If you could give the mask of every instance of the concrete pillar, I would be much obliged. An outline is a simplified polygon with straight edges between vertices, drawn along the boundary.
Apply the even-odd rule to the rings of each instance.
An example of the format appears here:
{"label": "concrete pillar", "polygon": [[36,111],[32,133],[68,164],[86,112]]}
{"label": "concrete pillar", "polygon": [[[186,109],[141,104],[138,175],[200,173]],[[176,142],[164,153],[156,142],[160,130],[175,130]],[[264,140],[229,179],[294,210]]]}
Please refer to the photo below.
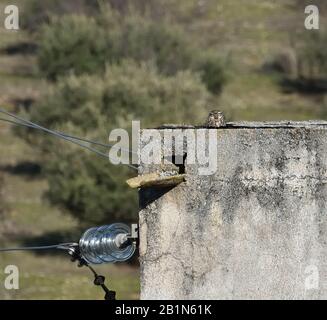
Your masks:
{"label": "concrete pillar", "polygon": [[[214,132],[217,138],[216,172],[208,175],[199,175],[199,163],[185,165],[186,181],[173,188],[149,188],[140,190],[140,250],[141,272],[141,299],[327,299],[327,212],[326,208],[327,188],[327,122],[245,123],[229,123],[227,128],[215,129],[195,129],[195,133],[204,132],[207,137],[205,148],[207,148],[209,131]],[[140,174],[163,170],[161,165],[140,164]],[[161,137],[154,142],[159,145],[166,130],[181,134],[193,129],[159,129]],[[147,143],[148,130],[142,130],[140,142],[141,150]]]}

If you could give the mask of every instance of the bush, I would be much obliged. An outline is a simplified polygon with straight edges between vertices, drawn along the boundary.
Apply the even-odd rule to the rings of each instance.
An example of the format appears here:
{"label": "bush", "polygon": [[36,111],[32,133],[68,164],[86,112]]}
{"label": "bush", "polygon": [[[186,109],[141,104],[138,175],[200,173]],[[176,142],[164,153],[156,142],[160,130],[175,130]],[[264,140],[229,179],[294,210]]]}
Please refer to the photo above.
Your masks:
{"label": "bush", "polygon": [[284,49],[269,60],[263,65],[263,71],[267,72],[268,73],[278,73],[285,76],[286,77],[295,78],[297,77],[298,67],[297,57],[296,53],[293,49],[289,48],[285,48],[287,49]]}
{"label": "bush", "polygon": [[50,25],[45,27],[42,33],[39,54],[39,65],[42,72],[50,79],[54,80],[59,77],[73,72],[77,75],[85,73],[91,74],[104,71],[106,63],[118,63],[125,59],[132,59],[139,62],[150,62],[156,66],[160,73],[167,75],[174,75],[180,71],[189,69],[201,72],[203,80],[209,90],[214,93],[219,93],[225,81],[225,74],[219,57],[209,54],[203,55],[200,50],[190,43],[187,36],[179,26],[166,23],[157,22],[133,13],[122,15],[115,11],[106,9],[96,19],[82,16],[67,16],[61,19],[55,19]]}
{"label": "bush", "polygon": [[109,6],[123,14],[127,13],[131,10],[141,13],[149,11],[147,10],[153,11],[158,8],[159,0],[68,0],[25,0],[24,8],[22,18],[22,23],[23,29],[33,32],[37,31],[44,24],[50,22],[51,17],[55,16],[59,17],[64,15],[75,14],[94,15],[100,12],[102,7]]}
{"label": "bush", "polygon": [[95,73],[104,70],[105,63],[119,62],[124,59],[129,58],[139,61],[152,61],[162,73],[171,75],[190,66],[192,61],[192,50],[185,40],[185,35],[177,26],[160,25],[137,15],[121,16],[115,12],[111,11],[102,14],[97,20],[90,17],[72,15],[53,20],[51,24],[44,27],[41,37],[39,55],[39,65],[42,72],[50,79],[54,79],[72,72],[78,75],[84,73]]}
{"label": "bush", "polygon": [[24,10],[22,17],[22,24],[23,28],[33,32],[39,29],[41,25],[45,23],[49,23],[52,16],[61,16],[65,14],[74,14],[72,13],[87,14],[94,13],[98,8],[98,0],[41,0],[27,0],[25,5]]}
{"label": "bush", "polygon": [[225,84],[227,79],[226,74],[223,67],[221,59],[215,55],[209,53],[200,58],[198,64],[197,68],[201,75],[201,79],[205,84],[208,90],[214,94],[218,94],[221,93],[223,85]]}
{"label": "bush", "polygon": [[277,78],[284,91],[288,93],[295,92],[300,92],[306,94],[323,94],[327,92],[327,34],[322,31],[311,31],[313,32],[304,33],[296,37],[294,42],[295,44],[293,49],[284,50],[271,61],[264,66],[265,71],[276,71],[280,73],[280,77]]}
{"label": "bush", "polygon": [[103,29],[99,28],[94,18],[88,18],[84,16],[73,15],[54,19],[53,24],[44,26],[38,58],[40,68],[49,79],[55,79],[60,75],[71,73],[77,74],[86,73],[91,73],[96,71],[103,67],[105,63],[107,51],[104,33]]}
{"label": "bush", "polygon": [[174,75],[179,71],[191,68],[194,57],[194,53],[195,49],[187,42],[187,37],[178,26],[152,22],[141,17],[132,15],[125,18],[125,21],[120,31],[117,56],[113,59],[117,61],[122,58],[130,58],[139,61],[150,61],[154,63],[160,72],[166,75]]}
{"label": "bush", "polygon": [[[121,64],[110,65],[102,77],[85,75],[79,77],[73,76],[60,80],[47,97],[34,108],[31,115],[32,120],[55,129],[64,130],[77,135],[104,141],[108,135],[108,131],[116,127],[129,128],[131,119],[141,119],[141,126],[155,126],[166,122],[185,123],[201,123],[205,117],[210,96],[199,77],[189,71],[180,72],[174,77],[164,76],[158,73],[156,69],[146,64],[138,64],[132,61],[122,61]],[[121,220],[126,221],[137,220],[137,204],[136,193],[128,189],[125,180],[133,174],[127,167],[118,167],[111,165],[91,154],[83,152],[77,147],[50,137],[38,136],[42,141],[32,140],[34,144],[38,143],[42,148],[44,153],[45,172],[48,178],[50,188],[47,197],[51,203],[59,205],[67,210],[84,223],[101,223]]]}
{"label": "bush", "polygon": [[81,154],[82,151],[68,147],[62,143],[56,143],[61,146],[63,151],[46,164],[45,171],[49,185],[49,190],[46,194],[46,198],[54,205],[58,206],[70,213],[80,221],[81,225],[120,222],[133,222],[137,221],[138,206],[137,197],[137,193],[126,187],[126,180],[130,172],[124,168],[119,167],[119,169],[113,165],[109,164],[107,160],[98,159],[94,154]]}
{"label": "bush", "polygon": [[298,47],[297,52],[298,50],[299,69],[298,73],[300,77],[308,79],[315,79],[319,78],[326,77],[327,69],[327,33],[323,32],[314,32],[309,34],[305,34],[304,38],[302,40],[303,44]]}

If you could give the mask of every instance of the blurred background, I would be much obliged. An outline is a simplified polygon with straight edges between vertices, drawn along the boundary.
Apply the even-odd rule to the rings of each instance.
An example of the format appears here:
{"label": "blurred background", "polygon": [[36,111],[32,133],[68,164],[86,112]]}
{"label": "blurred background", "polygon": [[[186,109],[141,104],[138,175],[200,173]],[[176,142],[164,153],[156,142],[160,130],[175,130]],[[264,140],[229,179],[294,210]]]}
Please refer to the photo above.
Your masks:
{"label": "blurred background", "polygon": [[[117,128],[131,129],[131,120],[141,120],[142,127],[152,127],[166,123],[202,124],[210,109],[224,110],[228,120],[288,120],[327,119],[327,20],[327,2],[323,0],[132,0],[22,0],[15,3],[0,0],[0,13],[7,4],[16,4],[20,10],[20,30],[15,32],[0,27],[0,105],[8,110],[50,128],[106,143],[110,130]],[[97,225],[115,222],[137,222],[138,216],[137,192],[129,190],[124,180],[136,174],[128,168],[113,166],[107,161],[71,145],[40,133],[12,127],[0,121],[0,247],[19,245],[43,245],[77,240],[84,229]],[[104,293],[92,285],[92,276],[88,270],[79,269],[61,253],[22,253],[0,254],[0,299],[102,299]],[[110,288],[116,290],[118,299],[137,299],[139,295],[139,271],[136,258],[132,263],[106,266],[97,269],[107,277]],[[304,7],[309,4],[316,4],[320,10],[320,30],[306,30],[304,26]],[[3,269],[10,264],[18,265],[20,272],[20,290],[5,290],[3,284],[5,276]]]}

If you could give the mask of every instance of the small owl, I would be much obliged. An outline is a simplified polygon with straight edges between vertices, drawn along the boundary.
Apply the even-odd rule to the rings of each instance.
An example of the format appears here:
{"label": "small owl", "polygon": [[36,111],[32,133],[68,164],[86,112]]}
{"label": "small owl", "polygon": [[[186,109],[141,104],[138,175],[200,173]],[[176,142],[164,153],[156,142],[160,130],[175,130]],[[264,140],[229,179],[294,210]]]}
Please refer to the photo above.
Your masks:
{"label": "small owl", "polygon": [[208,127],[217,128],[226,126],[224,114],[222,112],[215,110],[209,113],[207,120],[205,125]]}

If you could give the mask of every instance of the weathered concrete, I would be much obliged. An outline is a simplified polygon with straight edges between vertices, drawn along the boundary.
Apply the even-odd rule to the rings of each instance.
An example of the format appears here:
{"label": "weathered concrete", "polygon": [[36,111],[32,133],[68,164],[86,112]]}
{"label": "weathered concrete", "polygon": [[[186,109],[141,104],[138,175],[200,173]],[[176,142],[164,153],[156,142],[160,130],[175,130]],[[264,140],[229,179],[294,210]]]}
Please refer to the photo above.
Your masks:
{"label": "weathered concrete", "polygon": [[[213,129],[218,136],[217,173],[207,176],[198,176],[197,165],[186,165],[187,181],[171,189],[146,189],[140,191],[140,249],[141,271],[141,299],[327,299],[327,213],[326,209],[327,187],[327,127],[325,122],[284,123],[231,124],[225,129]],[[140,165],[140,173],[147,173],[154,170],[161,170],[160,166]],[[145,143],[141,136],[141,147]]]}

